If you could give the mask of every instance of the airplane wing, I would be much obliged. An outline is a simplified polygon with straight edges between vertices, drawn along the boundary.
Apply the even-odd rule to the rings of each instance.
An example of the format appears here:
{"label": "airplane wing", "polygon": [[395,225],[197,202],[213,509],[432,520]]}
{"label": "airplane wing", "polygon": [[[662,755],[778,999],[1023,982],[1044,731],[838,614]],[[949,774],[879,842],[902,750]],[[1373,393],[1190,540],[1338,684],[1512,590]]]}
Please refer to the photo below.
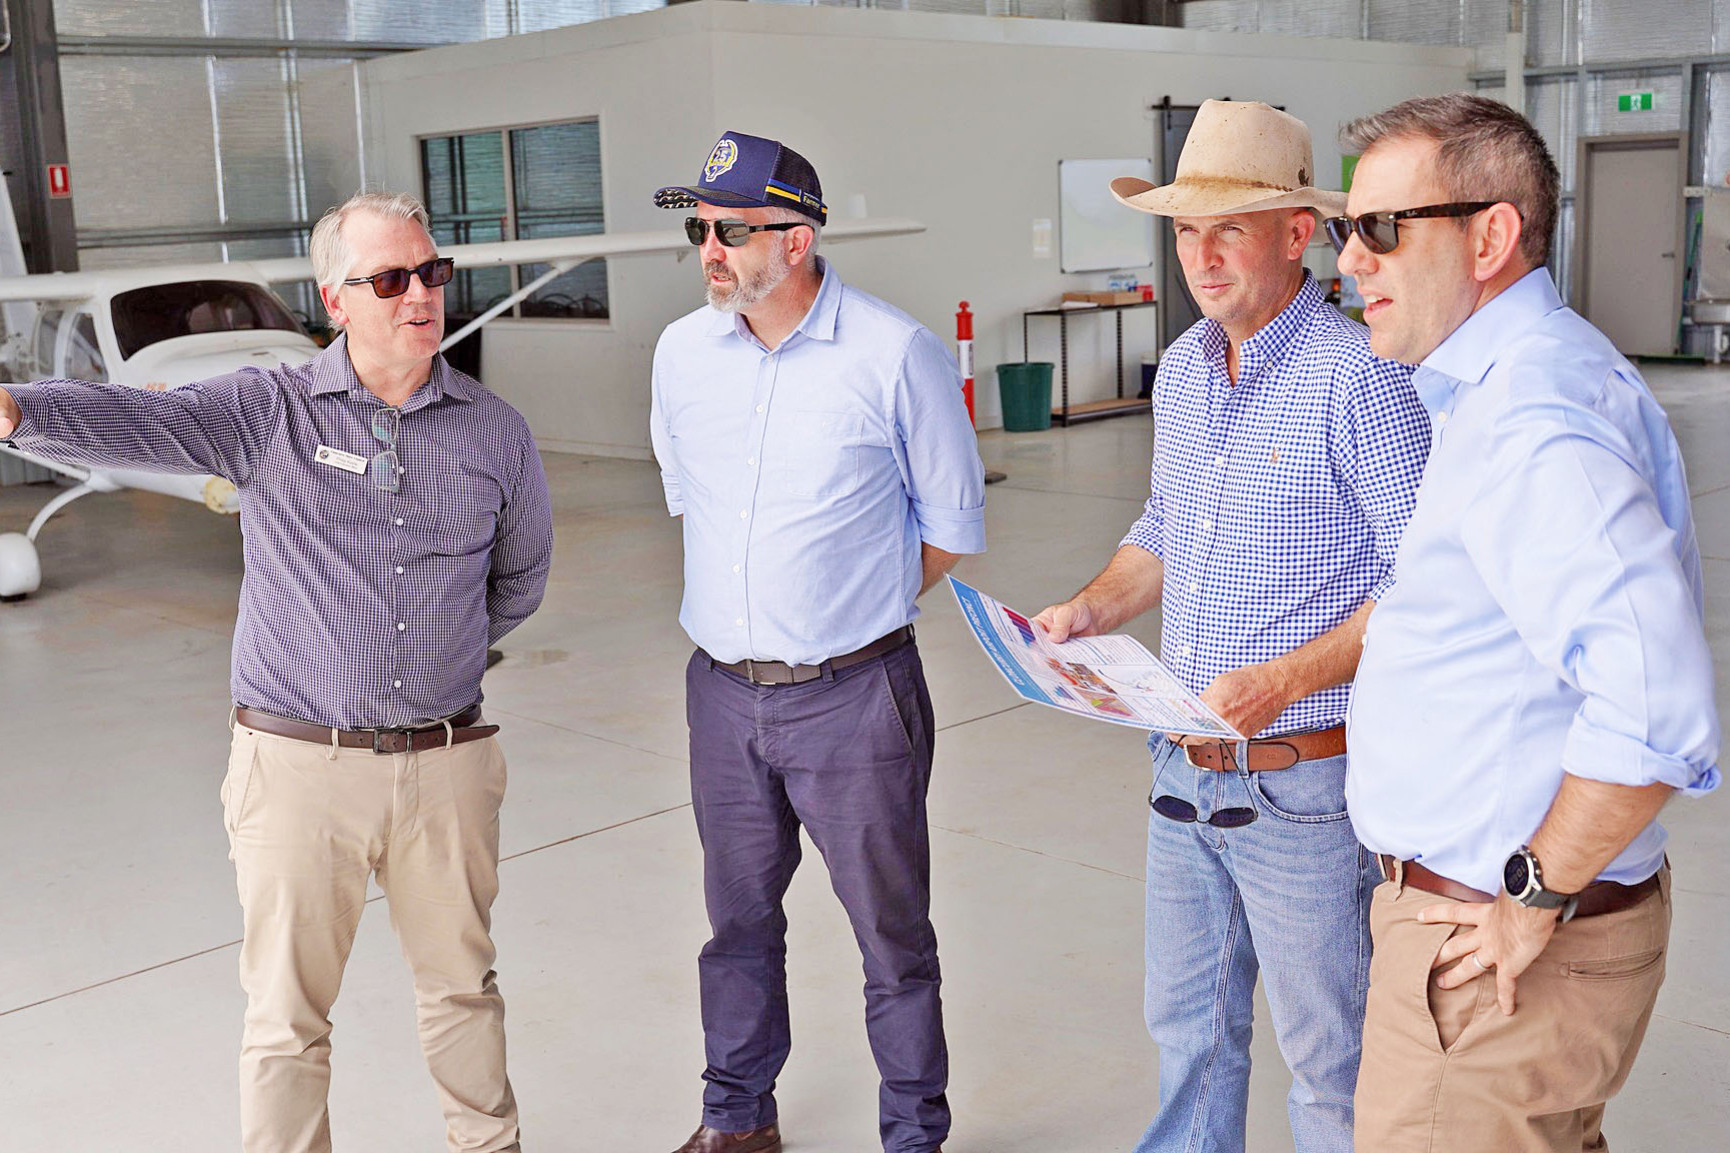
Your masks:
{"label": "airplane wing", "polygon": [[102,289],[108,278],[102,272],[85,272],[67,273],[52,273],[4,277],[0,277],[0,303],[65,300],[70,301],[84,300]]}
{"label": "airplane wing", "polygon": [[[589,259],[663,252],[680,252],[692,248],[681,230],[660,230],[448,246],[440,254],[456,258],[459,267],[470,268],[517,264],[560,264],[566,269]],[[0,277],[0,303],[83,300],[113,287],[114,271],[97,270]],[[924,231],[924,224],[906,218],[838,220],[824,228],[824,242],[870,237],[905,235]],[[262,258],[243,262],[268,281],[278,283],[312,279],[311,263],[306,257]],[[189,277],[222,278],[225,264],[176,266],[175,272]]]}
{"label": "airplane wing", "polygon": [[[459,269],[517,264],[558,264],[566,269],[589,259],[663,252],[681,252],[693,248],[681,230],[659,230],[629,233],[615,233],[445,246],[440,247],[440,255],[455,258]],[[925,231],[923,223],[905,218],[866,218],[836,221],[823,228],[823,242],[912,234]],[[304,257],[258,259],[247,262],[266,279],[275,282],[312,279],[310,262]]]}

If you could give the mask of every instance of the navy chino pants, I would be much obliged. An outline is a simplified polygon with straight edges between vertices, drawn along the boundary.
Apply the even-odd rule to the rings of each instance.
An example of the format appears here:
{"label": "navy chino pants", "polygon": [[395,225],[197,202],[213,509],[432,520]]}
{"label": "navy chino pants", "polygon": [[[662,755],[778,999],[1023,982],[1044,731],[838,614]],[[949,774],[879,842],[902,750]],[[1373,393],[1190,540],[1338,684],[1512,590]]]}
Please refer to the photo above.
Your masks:
{"label": "navy chino pants", "polygon": [[934,743],[933,713],[917,649],[911,642],[885,655],[800,685],[761,686],[718,667],[699,649],[687,667],[687,697],[694,813],[704,852],[706,905],[713,935],[698,958],[706,1052],[704,1124],[729,1133],[751,1130],[778,1120],[773,1088],[790,1049],[783,898],[801,858],[801,825],[824,858],[833,888],[847,912],[864,960],[867,1033],[880,1074],[880,1134],[888,1153],[930,1153],[948,1136],[947,1053],[942,1024],[937,943],[929,918],[929,850],[926,803]]}

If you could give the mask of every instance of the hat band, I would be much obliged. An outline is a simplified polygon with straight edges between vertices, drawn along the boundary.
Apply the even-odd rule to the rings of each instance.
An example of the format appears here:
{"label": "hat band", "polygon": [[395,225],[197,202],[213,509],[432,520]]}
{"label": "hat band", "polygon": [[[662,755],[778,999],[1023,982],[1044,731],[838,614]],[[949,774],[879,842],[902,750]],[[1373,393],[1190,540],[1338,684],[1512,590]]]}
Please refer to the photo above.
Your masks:
{"label": "hat band", "polygon": [[1211,191],[1239,190],[1278,193],[1287,193],[1298,191],[1300,187],[1238,178],[1180,175],[1169,187],[1180,187]]}

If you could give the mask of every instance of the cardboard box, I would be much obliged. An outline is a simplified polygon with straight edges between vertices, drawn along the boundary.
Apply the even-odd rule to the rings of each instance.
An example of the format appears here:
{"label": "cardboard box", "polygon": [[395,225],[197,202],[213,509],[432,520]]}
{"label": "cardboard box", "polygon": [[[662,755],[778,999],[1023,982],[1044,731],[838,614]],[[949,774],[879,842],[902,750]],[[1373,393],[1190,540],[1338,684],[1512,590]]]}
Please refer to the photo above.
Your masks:
{"label": "cardboard box", "polygon": [[1142,303],[1142,294],[1138,291],[1064,292],[1062,298],[1066,301],[1084,301],[1104,306]]}

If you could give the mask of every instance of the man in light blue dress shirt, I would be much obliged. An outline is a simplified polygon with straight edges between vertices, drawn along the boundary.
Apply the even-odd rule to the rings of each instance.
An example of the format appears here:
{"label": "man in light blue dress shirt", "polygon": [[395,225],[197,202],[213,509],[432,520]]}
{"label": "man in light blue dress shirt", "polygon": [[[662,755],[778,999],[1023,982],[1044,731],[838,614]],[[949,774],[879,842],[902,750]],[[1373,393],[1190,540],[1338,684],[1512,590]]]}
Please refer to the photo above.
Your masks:
{"label": "man in light blue dress shirt", "polygon": [[803,157],[775,141],[729,131],[717,143],[695,184],[657,192],[661,207],[695,209],[685,226],[701,257],[709,305],[669,325],[655,350],[651,434],[670,513],[684,518],[685,592],[680,621],[698,648],[686,668],[693,807],[704,850],[706,903],[714,935],[698,958],[707,1061],[702,1123],[678,1153],[774,1153],[782,1148],[773,1086],[790,1049],[782,898],[799,862],[801,826],[822,854],[864,956],[867,1034],[880,1071],[880,1138],[888,1153],[934,1153],[950,1128],[937,944],[929,918],[929,846],[925,804],[935,734],[931,705],[912,631],[916,600],[965,554],[984,551],[983,472],[954,361],[933,333],[900,311],[847,285],[815,251],[826,214],[816,173]]}
{"label": "man in light blue dress shirt", "polygon": [[1545,266],[1558,203],[1558,173],[1540,135],[1510,108],[1479,97],[1458,95],[1417,100],[1347,126],[1347,148],[1360,153],[1346,216],[1327,221],[1342,272],[1356,277],[1376,352],[1409,363],[1432,425],[1432,454],[1396,564],[1397,582],[1370,622],[1350,715],[1349,807],[1359,836],[1382,864],[1371,920],[1375,944],[1357,1108],[1358,1148],[1379,1153],[1604,1150],[1603,1105],[1627,1079],[1662,981],[1670,918],[1669,872],[1658,812],[1672,794],[1701,795],[1720,783],[1713,671],[1704,633],[1701,569],[1680,453],[1665,416],[1636,371],[1588,322],[1562,304]]}
{"label": "man in light blue dress shirt", "polygon": [[1235,745],[1184,743],[1154,733],[1146,877],[1146,1023],[1159,1049],[1159,1106],[1136,1153],[1239,1153],[1245,1149],[1254,989],[1262,979],[1279,1047],[1293,1074],[1288,1109],[1294,1146],[1303,1153],[1349,1153],[1370,947],[1368,913],[1375,875],[1346,818],[1344,713],[1365,623],[1391,585],[1394,553],[1414,498],[1429,438],[1404,366],[1372,356],[1364,329],[1330,307],[1302,263],[1318,210],[1340,212],[1344,196],[1307,186],[1315,171],[1309,130],[1302,122],[1263,103],[1208,101],[1197,114],[1172,184],[1157,188],[1125,178],[1112,188],[1130,206],[1173,217],[1178,259],[1204,315],[1161,358],[1154,398],[1156,439],[1149,500],[1104,572],[1072,599],[1039,615],[1054,640],[1108,632],[1157,604],[1162,608],[1161,657],[1179,677],[1251,741],[1246,765],[1237,764]]}

